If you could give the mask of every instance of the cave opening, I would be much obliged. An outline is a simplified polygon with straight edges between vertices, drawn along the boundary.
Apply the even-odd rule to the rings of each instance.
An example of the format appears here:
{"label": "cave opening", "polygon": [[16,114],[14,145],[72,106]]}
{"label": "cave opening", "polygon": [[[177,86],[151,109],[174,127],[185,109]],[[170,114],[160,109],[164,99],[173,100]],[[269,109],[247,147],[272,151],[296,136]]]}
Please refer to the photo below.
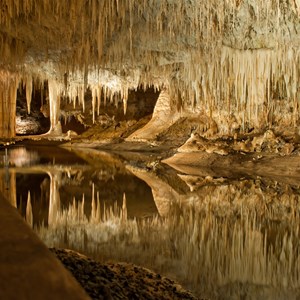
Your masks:
{"label": "cave opening", "polygon": [[[20,85],[17,91],[16,106],[16,135],[18,136],[39,135],[48,132],[50,128],[49,107],[48,89],[46,84],[43,84],[41,87],[33,82],[32,85],[32,94],[26,96],[26,85]],[[28,110],[28,105],[27,98],[30,97],[30,113]]]}

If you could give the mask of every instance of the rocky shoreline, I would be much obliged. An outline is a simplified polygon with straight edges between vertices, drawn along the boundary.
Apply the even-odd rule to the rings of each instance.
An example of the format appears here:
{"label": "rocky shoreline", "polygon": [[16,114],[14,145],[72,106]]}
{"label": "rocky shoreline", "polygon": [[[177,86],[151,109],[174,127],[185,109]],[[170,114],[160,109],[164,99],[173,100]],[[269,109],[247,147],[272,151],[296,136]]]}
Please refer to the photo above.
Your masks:
{"label": "rocky shoreline", "polygon": [[179,299],[194,300],[198,299],[189,292],[185,290],[176,282],[142,267],[127,263],[101,263],[93,260],[72,250],[50,248],[51,251],[75,277],[92,299],[104,299],[108,300],[113,299],[171,299]]}

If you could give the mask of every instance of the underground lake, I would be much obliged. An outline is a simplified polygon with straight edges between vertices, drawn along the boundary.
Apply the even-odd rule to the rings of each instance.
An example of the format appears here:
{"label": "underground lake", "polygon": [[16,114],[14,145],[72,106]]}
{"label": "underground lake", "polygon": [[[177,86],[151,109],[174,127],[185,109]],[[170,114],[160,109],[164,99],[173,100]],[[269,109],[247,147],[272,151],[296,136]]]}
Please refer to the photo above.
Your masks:
{"label": "underground lake", "polygon": [[295,299],[299,296],[300,264],[299,221],[300,215],[300,186],[283,178],[276,178],[228,173],[219,176],[204,168],[188,173],[176,170],[163,163],[149,164],[136,154],[110,153],[93,149],[67,149],[55,147],[31,146],[12,146],[1,151],[3,166],[1,170],[3,180],[2,184],[9,193],[11,202],[34,231],[48,247],[63,248],[74,250],[102,262],[128,262],[148,268],[175,280],[202,299]]}

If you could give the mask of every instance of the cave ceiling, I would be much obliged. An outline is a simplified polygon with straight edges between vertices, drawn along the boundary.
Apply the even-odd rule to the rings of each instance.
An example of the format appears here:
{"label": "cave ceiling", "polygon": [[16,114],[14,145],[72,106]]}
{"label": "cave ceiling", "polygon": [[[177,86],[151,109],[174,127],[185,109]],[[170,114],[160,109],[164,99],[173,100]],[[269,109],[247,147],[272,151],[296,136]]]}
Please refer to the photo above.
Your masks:
{"label": "cave ceiling", "polygon": [[99,85],[115,93],[119,93],[125,103],[128,90],[143,86],[168,87],[173,100],[179,102],[181,106],[194,107],[203,105],[211,111],[226,109],[229,114],[233,111],[247,111],[249,121],[255,113],[258,123],[258,106],[264,103],[270,103],[270,98],[275,94],[295,102],[299,98],[300,48],[300,0],[211,0],[207,1],[187,0],[143,0],[139,1],[129,0],[47,0],[43,1],[25,0],[2,0],[0,10],[0,66],[3,78],[7,70],[29,85],[32,80],[52,80],[57,86],[58,94],[68,84],[70,97],[89,86],[97,96]]}
{"label": "cave ceiling", "polygon": [[298,0],[274,0],[262,1],[238,0],[222,1],[212,0],[208,1],[184,0],[178,1],[166,0],[162,1],[152,0],[135,1],[131,0],[86,0],[70,1],[47,0],[43,1],[23,0],[1,0],[0,28],[1,66],[11,68],[49,63],[57,64],[58,72],[97,70],[102,69],[114,70],[120,75],[125,75],[128,70],[137,69],[143,73],[155,73],[155,69],[159,69],[158,73],[172,64],[172,72],[182,68],[181,64],[191,65],[196,57],[205,62],[211,62],[219,57],[222,46],[243,50],[252,49],[276,49],[285,47],[300,47],[300,25],[299,21],[300,5]]}

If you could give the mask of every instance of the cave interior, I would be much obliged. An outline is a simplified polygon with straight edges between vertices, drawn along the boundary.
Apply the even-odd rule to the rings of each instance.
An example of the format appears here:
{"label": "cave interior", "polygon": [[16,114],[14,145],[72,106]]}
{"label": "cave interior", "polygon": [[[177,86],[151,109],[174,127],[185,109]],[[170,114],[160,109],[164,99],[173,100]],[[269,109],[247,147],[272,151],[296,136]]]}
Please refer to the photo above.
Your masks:
{"label": "cave interior", "polygon": [[195,0],[187,1],[103,1],[93,0],[67,1],[49,0],[38,2],[31,0],[1,1],[0,24],[0,136],[3,142],[38,135],[46,139],[66,139],[104,141],[155,141],[159,143],[174,140],[177,148],[190,138],[204,138],[209,141],[221,139],[234,139],[235,143],[231,148],[236,151],[253,152],[263,145],[254,139],[261,136],[265,144],[278,144],[278,138],[293,146],[263,147],[285,154],[295,151],[299,137],[298,126],[299,122],[300,24],[299,19],[300,5],[298,0],[242,1],[221,1],[213,0],[203,3]]}

